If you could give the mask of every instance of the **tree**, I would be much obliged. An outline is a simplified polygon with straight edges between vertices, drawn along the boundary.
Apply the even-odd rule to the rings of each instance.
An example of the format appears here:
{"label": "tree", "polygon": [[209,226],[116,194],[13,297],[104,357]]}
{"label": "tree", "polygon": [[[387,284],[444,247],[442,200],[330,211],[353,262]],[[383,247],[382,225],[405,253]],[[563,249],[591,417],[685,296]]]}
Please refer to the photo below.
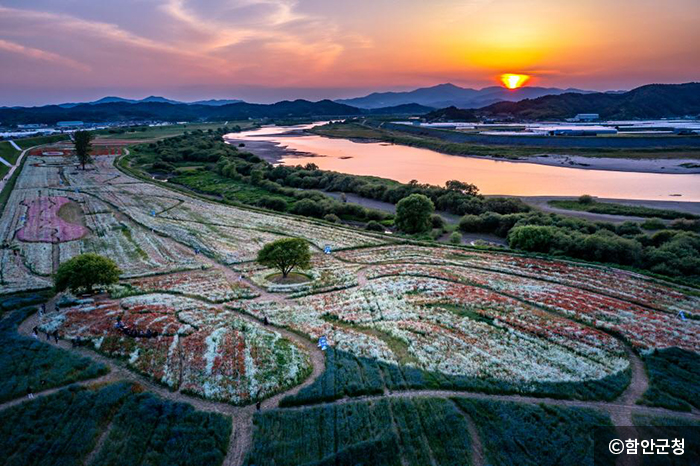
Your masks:
{"label": "tree", "polygon": [[380,223],[374,220],[371,220],[366,224],[365,229],[369,231],[382,232],[386,231],[385,230],[384,226]]}
{"label": "tree", "polygon": [[590,205],[594,203],[594,198],[590,195],[585,194],[580,196],[579,195],[578,202],[581,204],[586,205]]}
{"label": "tree", "polygon": [[446,182],[446,190],[455,191],[459,192],[465,195],[472,196],[476,196],[479,194],[479,190],[475,185],[466,183],[456,180],[450,180]]}
{"label": "tree", "polygon": [[449,237],[449,242],[453,244],[461,244],[462,240],[462,235],[458,232],[454,231]]}
{"label": "tree", "polygon": [[434,210],[434,206],[431,200],[427,196],[420,194],[413,194],[402,199],[397,203],[396,212],[395,225],[399,230],[409,234],[420,233],[430,230],[432,225],[431,220],[431,215]]}
{"label": "tree", "polygon": [[83,291],[91,293],[94,286],[105,286],[113,284],[117,282],[121,272],[115,263],[111,259],[92,253],[88,253],[74,257],[60,265],[54,277],[54,288],[58,292],[70,289],[71,292],[76,293]]}
{"label": "tree", "polygon": [[521,226],[511,229],[508,235],[508,243],[511,248],[537,252],[549,252],[549,250],[555,235],[555,228],[547,226],[526,225],[528,226]]}
{"label": "tree", "polygon": [[92,150],[92,146],[91,142],[92,138],[92,134],[87,131],[76,131],[74,134],[74,143],[77,157],[84,171],[85,165],[93,162],[90,154]]}
{"label": "tree", "polygon": [[258,253],[257,262],[267,267],[276,268],[280,270],[284,279],[294,268],[307,269],[310,267],[310,262],[311,256],[308,243],[306,240],[299,238],[285,238],[266,244]]}

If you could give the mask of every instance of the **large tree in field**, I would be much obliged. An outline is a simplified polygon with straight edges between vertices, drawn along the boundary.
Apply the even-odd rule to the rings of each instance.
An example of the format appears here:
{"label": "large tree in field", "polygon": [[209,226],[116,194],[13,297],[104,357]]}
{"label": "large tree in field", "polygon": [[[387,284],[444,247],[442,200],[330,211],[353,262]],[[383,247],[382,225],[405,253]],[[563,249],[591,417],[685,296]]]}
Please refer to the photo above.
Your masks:
{"label": "large tree in field", "polygon": [[425,232],[430,230],[432,225],[431,220],[431,216],[434,211],[434,206],[431,200],[427,196],[420,194],[413,194],[400,200],[397,204],[395,222],[397,229],[403,232],[411,234]]}
{"label": "large tree in field", "polygon": [[54,289],[58,292],[68,289],[74,293],[84,292],[91,293],[94,287],[111,285],[117,282],[121,272],[113,260],[93,253],[88,253],[74,257],[60,265],[54,277]]}
{"label": "large tree in field", "polygon": [[265,245],[259,252],[257,258],[257,262],[264,266],[279,269],[283,277],[285,279],[294,268],[307,269],[310,267],[310,261],[311,257],[308,242],[300,238],[287,238],[274,241]]}
{"label": "large tree in field", "polygon": [[77,157],[84,171],[85,165],[92,162],[91,152],[92,150],[92,146],[91,142],[92,138],[92,134],[88,131],[76,131],[74,134],[74,144],[76,152]]}

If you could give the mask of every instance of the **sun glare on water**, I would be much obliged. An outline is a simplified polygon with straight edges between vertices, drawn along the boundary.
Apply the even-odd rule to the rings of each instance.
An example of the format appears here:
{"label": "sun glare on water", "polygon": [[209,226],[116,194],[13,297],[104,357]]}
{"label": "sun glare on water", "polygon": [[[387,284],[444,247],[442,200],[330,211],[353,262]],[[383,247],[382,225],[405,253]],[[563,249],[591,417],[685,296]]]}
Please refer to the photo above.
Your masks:
{"label": "sun glare on water", "polygon": [[522,87],[530,78],[530,76],[522,74],[514,74],[509,73],[501,75],[501,80],[505,87],[509,89],[516,89]]}

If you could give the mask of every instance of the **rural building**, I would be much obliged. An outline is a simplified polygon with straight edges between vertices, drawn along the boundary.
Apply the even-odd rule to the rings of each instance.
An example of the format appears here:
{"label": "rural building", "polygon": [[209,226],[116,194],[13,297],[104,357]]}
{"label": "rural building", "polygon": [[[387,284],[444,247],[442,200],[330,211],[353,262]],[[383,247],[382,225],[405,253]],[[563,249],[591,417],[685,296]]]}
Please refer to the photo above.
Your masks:
{"label": "rural building", "polygon": [[84,122],[80,121],[59,121],[56,126],[60,128],[67,128],[80,127],[84,126]]}
{"label": "rural building", "polygon": [[587,114],[578,114],[571,120],[574,121],[593,121],[598,120],[600,119],[599,114],[591,113],[590,114],[586,113]]}

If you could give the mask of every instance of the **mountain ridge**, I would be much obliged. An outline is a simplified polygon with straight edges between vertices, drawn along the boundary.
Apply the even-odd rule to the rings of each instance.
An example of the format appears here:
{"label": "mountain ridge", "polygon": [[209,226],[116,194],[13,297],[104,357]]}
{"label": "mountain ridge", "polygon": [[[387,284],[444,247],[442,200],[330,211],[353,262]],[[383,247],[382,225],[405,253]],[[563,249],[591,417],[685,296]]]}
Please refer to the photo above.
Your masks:
{"label": "mountain ridge", "polygon": [[[57,106],[64,108],[72,108],[82,104],[91,105],[99,105],[109,103],[128,103],[132,104],[141,103],[151,103],[155,102],[188,105],[203,105],[218,106],[244,102],[243,100],[237,99],[214,99],[200,100],[189,102],[181,101],[170,99],[160,96],[152,95],[142,99],[131,99],[114,96],[106,96],[94,101],[65,103],[57,104]],[[12,107],[15,108],[25,108],[23,107]]]}
{"label": "mountain ridge", "polygon": [[96,123],[123,121],[220,121],[251,118],[348,117],[382,113],[389,114],[419,114],[426,113],[433,109],[415,104],[396,106],[383,109],[365,110],[327,100],[313,102],[301,99],[292,101],[286,100],[271,104],[253,104],[242,102],[220,105],[192,104],[176,104],[160,101],[138,102],[134,103],[115,101],[98,104],[84,103],[69,107],[62,107],[58,105],[51,105],[40,107],[0,108],[0,122],[5,125],[42,123],[43,124],[54,124],[60,121],[82,121]]}
{"label": "mountain ridge", "polygon": [[652,84],[641,86],[623,93],[593,93],[585,94],[569,93],[543,96],[535,99],[527,99],[517,102],[500,102],[478,109],[478,115],[484,117],[507,116],[523,120],[564,119],[583,113],[598,113],[602,119],[640,119],[694,116],[700,115],[700,81],[680,84]]}
{"label": "mountain ridge", "polygon": [[499,86],[491,86],[480,89],[465,88],[449,83],[444,83],[433,86],[406,91],[375,92],[362,97],[346,99],[336,99],[335,102],[362,108],[369,109],[413,103],[435,108],[441,108],[453,106],[460,108],[477,108],[485,106],[501,101],[510,101],[573,92],[585,94],[593,91],[570,88],[565,89],[538,87],[524,87],[512,90]]}

